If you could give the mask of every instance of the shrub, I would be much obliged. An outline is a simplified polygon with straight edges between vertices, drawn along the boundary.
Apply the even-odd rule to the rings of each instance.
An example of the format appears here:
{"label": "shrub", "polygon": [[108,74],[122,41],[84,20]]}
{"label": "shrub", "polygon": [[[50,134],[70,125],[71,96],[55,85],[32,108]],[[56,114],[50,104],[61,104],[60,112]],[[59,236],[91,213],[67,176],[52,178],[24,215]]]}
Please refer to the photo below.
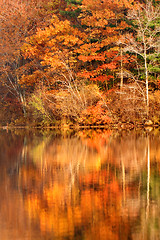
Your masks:
{"label": "shrub", "polygon": [[102,125],[107,124],[111,122],[112,122],[111,117],[109,117],[109,113],[103,101],[101,100],[99,100],[96,104],[96,105],[89,106],[89,107],[82,111],[81,118],[80,116],[79,121],[81,124],[88,125]]}
{"label": "shrub", "polygon": [[109,92],[106,96],[107,100],[106,99],[109,108],[112,114],[113,118],[115,122],[143,122],[146,117],[147,117],[146,110],[146,106],[145,95],[144,91],[138,84],[134,83],[125,85],[124,86],[122,90],[116,89],[113,91]]}

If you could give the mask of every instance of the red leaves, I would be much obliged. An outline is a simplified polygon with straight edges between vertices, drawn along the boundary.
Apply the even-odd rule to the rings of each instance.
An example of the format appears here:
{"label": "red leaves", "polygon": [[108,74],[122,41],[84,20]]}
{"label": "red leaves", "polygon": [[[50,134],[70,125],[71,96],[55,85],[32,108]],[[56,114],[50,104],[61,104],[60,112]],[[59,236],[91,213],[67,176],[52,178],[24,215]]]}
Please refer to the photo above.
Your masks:
{"label": "red leaves", "polygon": [[77,58],[80,60],[84,62],[96,60],[97,61],[105,61],[105,57],[103,55],[99,54],[100,55],[93,55],[85,56],[81,55]]}
{"label": "red leaves", "polygon": [[100,66],[99,66],[98,70],[104,69],[108,69],[113,70],[117,68],[116,63],[117,62],[110,62],[112,63],[107,63]]}
{"label": "red leaves", "polygon": [[94,76],[93,72],[89,72],[85,70],[83,72],[79,72],[77,75],[77,76],[85,78],[89,78],[93,76]]}
{"label": "red leaves", "polygon": [[91,106],[86,109],[82,112],[82,116],[80,120],[81,123],[86,124],[92,124],[90,125],[95,124],[97,125],[102,124],[107,124],[111,122],[112,121],[110,117],[109,116],[107,109],[106,110],[103,102],[103,101],[99,100],[95,106]]}
{"label": "red leaves", "polygon": [[100,75],[94,78],[89,79],[92,81],[98,81],[102,82],[109,81],[109,80],[115,78],[111,75]]}

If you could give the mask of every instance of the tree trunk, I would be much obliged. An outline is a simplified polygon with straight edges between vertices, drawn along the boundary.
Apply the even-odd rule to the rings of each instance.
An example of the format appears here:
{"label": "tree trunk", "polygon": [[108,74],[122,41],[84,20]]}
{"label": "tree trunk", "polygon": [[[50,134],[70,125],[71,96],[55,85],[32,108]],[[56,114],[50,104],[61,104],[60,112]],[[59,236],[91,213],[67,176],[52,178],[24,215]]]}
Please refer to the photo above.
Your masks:
{"label": "tree trunk", "polygon": [[147,112],[147,116],[148,118],[149,110],[149,102],[148,87],[148,73],[147,60],[146,47],[145,40],[144,42],[144,54],[145,68],[145,74],[146,88],[146,104]]}
{"label": "tree trunk", "polygon": [[120,48],[121,64],[121,78],[120,89],[122,89],[123,85],[123,62],[122,57],[123,53],[122,52],[122,45]]}
{"label": "tree trunk", "polygon": [[23,97],[21,93],[18,95],[20,96],[20,100],[22,104],[23,114],[24,112],[24,117],[28,116],[27,115],[26,108],[26,102],[24,97]]}

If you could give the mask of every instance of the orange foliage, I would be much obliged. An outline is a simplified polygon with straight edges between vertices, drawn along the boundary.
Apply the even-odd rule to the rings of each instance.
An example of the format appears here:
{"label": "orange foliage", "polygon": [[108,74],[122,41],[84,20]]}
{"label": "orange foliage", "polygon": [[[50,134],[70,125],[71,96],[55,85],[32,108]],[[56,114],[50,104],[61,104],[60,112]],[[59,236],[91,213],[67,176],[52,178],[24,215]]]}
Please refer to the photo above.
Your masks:
{"label": "orange foliage", "polygon": [[100,124],[107,124],[111,122],[112,121],[110,117],[109,116],[108,110],[106,109],[105,108],[103,101],[98,101],[98,102],[95,106],[91,106],[86,109],[82,112],[82,115],[80,119],[79,120],[80,123],[85,124],[91,124],[89,125],[95,124],[99,125]]}
{"label": "orange foliage", "polygon": [[[112,75],[118,68],[120,64],[120,59],[116,58],[119,54],[120,50],[119,46],[117,46],[117,42],[122,34],[128,27],[127,23],[123,20],[124,16],[124,10],[132,8],[133,1],[129,0],[125,0],[117,1],[118,0],[110,1],[105,0],[103,1],[87,0],[83,0],[81,7],[82,11],[80,15],[81,23],[85,25],[86,27],[87,38],[85,42],[81,44],[80,48],[75,51],[79,53],[78,59],[87,64],[87,70],[86,68],[86,64],[84,64],[85,71],[82,67],[79,72],[79,76],[87,78],[92,81],[102,82],[111,80],[114,77],[107,77]],[[130,57],[126,55],[126,56],[122,64],[126,64]]]}
{"label": "orange foliage", "polygon": [[[85,34],[81,32],[77,29],[72,27],[68,20],[62,21],[55,15],[52,15],[49,26],[43,29],[38,28],[36,34],[26,39],[26,43],[22,47],[22,51],[25,58],[30,58],[34,62],[35,59],[40,62],[41,66],[39,69],[41,71],[42,77],[47,74],[46,78],[48,82],[49,75],[52,75],[51,80],[53,83],[55,78],[61,80],[63,75],[68,73],[67,66],[73,67],[77,61],[76,56],[74,52],[78,47],[78,46],[82,44]],[[36,72],[35,70],[30,76],[30,82],[32,78],[34,84]],[[27,76],[25,81],[28,81],[29,76]],[[25,78],[24,76],[23,83],[24,83]],[[56,76],[53,76],[53,72],[54,74]]]}
{"label": "orange foliage", "polygon": [[98,77],[90,78],[90,80],[94,81],[98,81],[103,82],[108,81],[113,78],[115,78],[113,76],[109,75],[99,75]]}
{"label": "orange foliage", "polygon": [[[22,51],[25,58],[35,59],[39,61],[41,66],[42,72],[48,73],[47,80],[49,76],[49,81],[57,81],[57,77],[62,82],[62,75],[67,74],[69,70],[65,69],[66,63],[71,69],[73,68],[79,77],[90,79],[88,80],[99,82],[112,81],[114,73],[119,68],[121,59],[119,56],[120,49],[117,43],[118,40],[128,26],[124,20],[124,15],[126,10],[132,7],[132,0],[110,1],[105,0],[103,1],[88,0],[90,1],[83,0],[81,5],[77,5],[81,11],[77,19],[77,21],[81,27],[77,28],[72,26],[68,20],[61,20],[57,15],[53,14],[49,24],[46,28],[37,28],[37,33],[26,39],[26,43],[22,46]],[[22,83],[31,82],[35,83],[37,78],[35,75],[37,71],[33,71],[31,75],[26,77],[23,75]],[[78,8],[76,5],[68,4],[66,11],[73,11]],[[123,59],[123,64],[127,64],[129,60],[130,56],[126,55]],[[53,76],[50,79],[49,75]]]}

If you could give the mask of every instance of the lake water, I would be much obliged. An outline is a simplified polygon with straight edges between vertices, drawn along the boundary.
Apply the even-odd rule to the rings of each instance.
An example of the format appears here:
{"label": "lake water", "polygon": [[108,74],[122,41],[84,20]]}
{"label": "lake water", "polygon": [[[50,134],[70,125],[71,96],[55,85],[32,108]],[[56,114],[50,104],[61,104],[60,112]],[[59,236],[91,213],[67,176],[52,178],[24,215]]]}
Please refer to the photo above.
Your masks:
{"label": "lake water", "polygon": [[125,131],[119,132],[108,130],[100,130],[85,130],[74,133],[65,132],[61,134],[53,130],[47,132],[20,130],[9,131],[1,130],[0,133],[0,239],[5,240],[68,240],[72,239],[77,240],[99,240],[103,239],[112,240],[156,240],[160,239],[160,131],[157,129],[153,131],[145,130],[133,131],[129,132]]}

